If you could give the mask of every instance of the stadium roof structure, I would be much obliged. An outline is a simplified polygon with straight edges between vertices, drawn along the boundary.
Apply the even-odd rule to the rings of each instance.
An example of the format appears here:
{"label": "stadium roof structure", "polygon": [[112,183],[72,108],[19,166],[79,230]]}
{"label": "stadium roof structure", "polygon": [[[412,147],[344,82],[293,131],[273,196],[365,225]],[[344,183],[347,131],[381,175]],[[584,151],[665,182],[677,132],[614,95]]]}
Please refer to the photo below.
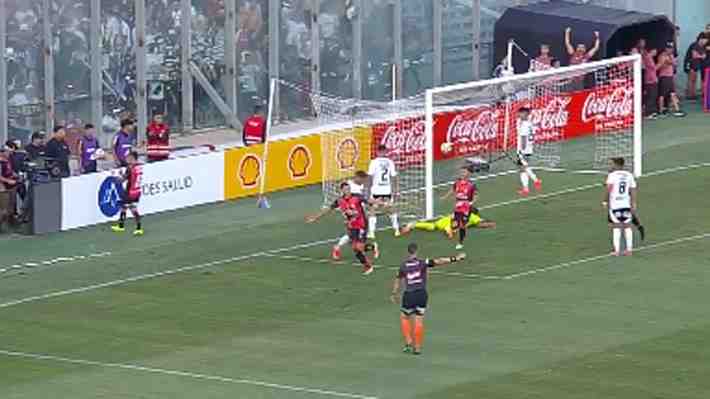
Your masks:
{"label": "stadium roof structure", "polygon": [[[595,59],[616,57],[617,51],[627,51],[641,38],[647,39],[649,48],[660,48],[673,41],[675,33],[675,25],[664,15],[657,15],[557,0],[524,6],[508,8],[495,25],[495,59],[497,63],[506,56],[508,39],[514,39],[516,43],[532,57],[537,55],[540,44],[550,44],[553,55],[564,65],[568,64],[569,58],[564,46],[564,33],[567,26],[572,28],[572,44],[583,43],[590,49],[594,42],[594,31],[599,31],[602,40],[600,49]],[[516,52],[513,61],[517,73],[528,71],[529,59]]]}

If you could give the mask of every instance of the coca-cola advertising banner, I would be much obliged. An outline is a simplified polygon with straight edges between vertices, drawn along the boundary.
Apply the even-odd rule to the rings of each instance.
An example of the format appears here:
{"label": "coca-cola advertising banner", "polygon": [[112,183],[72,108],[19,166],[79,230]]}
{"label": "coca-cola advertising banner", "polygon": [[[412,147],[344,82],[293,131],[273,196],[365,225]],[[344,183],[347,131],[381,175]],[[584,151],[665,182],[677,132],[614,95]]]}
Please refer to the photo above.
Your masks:
{"label": "coca-cola advertising banner", "polygon": [[[536,128],[535,139],[537,143],[571,139],[599,132],[612,133],[633,125],[634,90],[630,85],[615,85],[551,96],[546,96],[516,101],[507,105],[502,103],[494,106],[474,107],[457,111],[439,113],[434,115],[434,159],[441,160],[500,150],[504,147],[504,140],[506,128],[506,106],[510,108],[508,124],[508,142],[506,148],[516,147],[518,110],[524,107],[532,108],[531,120]],[[418,160],[424,155],[425,143],[425,120],[421,117],[380,123],[373,127],[373,142],[385,145],[391,158],[403,160]]]}

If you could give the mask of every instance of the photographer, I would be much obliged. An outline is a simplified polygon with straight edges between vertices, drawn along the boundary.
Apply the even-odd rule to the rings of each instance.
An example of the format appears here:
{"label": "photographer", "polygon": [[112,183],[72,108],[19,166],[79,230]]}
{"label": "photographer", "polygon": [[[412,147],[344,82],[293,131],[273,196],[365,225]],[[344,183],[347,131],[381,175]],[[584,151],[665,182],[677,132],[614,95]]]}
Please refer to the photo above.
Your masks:
{"label": "photographer", "polygon": [[45,157],[46,148],[44,142],[45,137],[43,133],[39,132],[34,132],[31,137],[31,143],[26,146],[25,150],[30,160],[34,160],[41,157]]}
{"label": "photographer", "polygon": [[16,215],[16,197],[19,192],[25,190],[19,190],[24,187],[12,166],[10,149],[4,146],[0,148],[0,183],[2,187],[0,195],[0,223],[7,221],[13,221],[17,220]]}
{"label": "photographer", "polygon": [[54,129],[54,134],[52,139],[47,143],[46,150],[46,157],[50,159],[52,173],[53,177],[60,177],[62,178],[70,176],[69,159],[71,152],[66,140],[66,132],[63,126],[57,125]]}

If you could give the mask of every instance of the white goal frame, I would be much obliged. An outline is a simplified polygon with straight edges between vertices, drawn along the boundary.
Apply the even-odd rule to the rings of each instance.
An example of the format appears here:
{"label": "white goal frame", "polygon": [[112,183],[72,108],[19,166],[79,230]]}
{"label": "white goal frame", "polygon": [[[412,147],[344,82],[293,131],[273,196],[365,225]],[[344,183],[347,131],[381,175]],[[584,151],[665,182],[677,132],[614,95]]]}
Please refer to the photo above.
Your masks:
{"label": "white goal frame", "polygon": [[434,95],[453,91],[457,91],[492,85],[500,85],[522,79],[528,80],[537,78],[541,79],[554,76],[561,73],[572,72],[604,67],[608,65],[631,62],[633,67],[634,100],[633,161],[633,172],[636,177],[642,176],[642,125],[643,121],[642,100],[642,60],[640,55],[636,54],[571,66],[497,78],[488,80],[468,82],[429,89],[425,91],[425,152],[425,179],[426,201],[426,218],[434,218],[434,179],[433,173],[434,151]]}

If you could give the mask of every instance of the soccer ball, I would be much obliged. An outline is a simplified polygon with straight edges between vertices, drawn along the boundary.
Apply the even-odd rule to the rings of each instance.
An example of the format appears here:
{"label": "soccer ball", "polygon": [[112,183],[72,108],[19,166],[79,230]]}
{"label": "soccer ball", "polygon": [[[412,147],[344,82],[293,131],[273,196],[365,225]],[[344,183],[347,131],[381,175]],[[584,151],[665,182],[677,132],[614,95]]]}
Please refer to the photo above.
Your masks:
{"label": "soccer ball", "polygon": [[105,157],[105,152],[103,149],[99,148],[90,156],[91,160],[95,160],[104,159]]}
{"label": "soccer ball", "polygon": [[453,149],[453,144],[449,142],[443,142],[441,146],[441,152],[444,154],[449,154]]}

